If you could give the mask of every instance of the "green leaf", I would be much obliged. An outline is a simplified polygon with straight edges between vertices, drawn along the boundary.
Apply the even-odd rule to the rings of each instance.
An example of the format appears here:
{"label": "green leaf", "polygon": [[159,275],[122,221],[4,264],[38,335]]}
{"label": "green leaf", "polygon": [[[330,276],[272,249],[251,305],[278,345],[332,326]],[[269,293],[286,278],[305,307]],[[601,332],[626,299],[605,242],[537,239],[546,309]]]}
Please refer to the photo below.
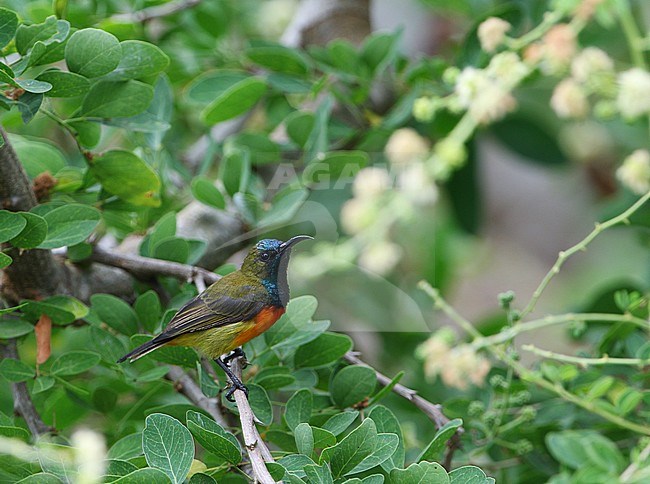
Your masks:
{"label": "green leaf", "polygon": [[261,369],[255,376],[254,382],[268,390],[271,390],[281,388],[292,384],[297,380],[291,373],[290,367],[282,366],[276,366],[274,367],[269,367]]}
{"label": "green leaf", "polygon": [[48,225],[48,233],[45,239],[38,247],[45,249],[51,249],[71,245],[75,245],[84,241],[93,231],[99,223],[101,217],[99,211],[90,206],[72,203],[54,209],[42,216]]}
{"label": "green leaf", "polygon": [[[304,468],[309,465],[315,465],[315,462],[307,456],[300,454],[291,454],[285,456],[278,460],[278,463],[282,465],[286,470],[288,474],[285,475],[285,483],[290,475],[297,477],[305,477],[305,473]],[[293,483],[297,481],[289,481]]]}
{"label": "green leaf", "polygon": [[71,297],[69,302],[67,296],[52,296],[44,300],[36,301],[26,301],[23,311],[31,320],[36,321],[43,314],[48,315],[54,324],[63,325],[73,322],[76,318],[76,314],[81,314],[86,315],[87,311],[84,311],[85,306],[77,300]]}
{"label": "green leaf", "polygon": [[407,469],[393,469],[390,474],[391,484],[412,484],[416,483],[437,484],[449,484],[450,480],[446,472],[442,466],[436,463],[425,462],[411,464]]}
{"label": "green leaf", "polygon": [[182,263],[186,263],[189,256],[190,247],[189,246],[188,241],[179,237],[169,237],[164,239],[163,239],[157,243],[153,252],[152,256],[159,259]]}
{"label": "green leaf", "polygon": [[321,455],[321,463],[325,461],[329,463],[334,478],[339,478],[349,473],[366,458],[373,453],[378,441],[375,424],[372,419],[365,419],[360,426],[355,429],[337,444],[324,450]]}
{"label": "green leaf", "polygon": [[69,246],[67,250],[67,255],[68,259],[74,262],[79,262],[83,261],[87,259],[92,255],[93,251],[93,247],[91,244],[84,242],[73,246]]}
{"label": "green leaf", "polygon": [[43,100],[43,94],[39,94],[35,93],[26,92],[15,102],[21,114],[21,120],[26,124],[30,122],[39,110]]}
{"label": "green leaf", "polygon": [[361,479],[362,484],[383,484],[384,482],[384,475],[380,474],[374,474]]}
{"label": "green leaf", "polygon": [[50,369],[50,374],[58,376],[66,376],[75,375],[84,372],[97,365],[101,360],[100,355],[96,353],[87,351],[69,351],[55,360]]}
{"label": "green leaf", "polygon": [[616,395],[614,402],[613,402],[619,414],[620,415],[625,416],[636,408],[640,404],[643,399],[643,393],[633,388],[628,387],[624,389]]}
{"label": "green leaf", "polygon": [[355,410],[351,411],[345,411],[334,415],[328,419],[323,426],[324,429],[329,431],[335,435],[335,436],[340,434],[346,430],[354,421],[358,416],[360,411]]}
{"label": "green leaf", "polygon": [[0,339],[7,339],[19,337],[29,333],[34,330],[34,325],[26,321],[20,320],[8,319],[0,320]]}
{"label": "green leaf", "polygon": [[88,78],[93,78],[102,76],[114,70],[119,64],[122,57],[122,48],[117,38],[111,34],[102,30],[91,28],[79,30],[72,34],[65,48],[65,58],[68,68],[71,72],[76,73]]}
{"label": "green leaf", "polygon": [[61,479],[55,475],[50,473],[40,472],[24,478],[17,482],[17,484],[61,484]]}
{"label": "green leaf", "polygon": [[270,139],[268,135],[259,133],[244,132],[229,136],[223,148],[227,152],[238,149],[243,150],[247,150],[250,155],[252,163],[256,165],[270,163],[277,163],[281,158],[279,145]]}
{"label": "green leaf", "polygon": [[330,333],[323,333],[314,340],[298,348],[294,357],[295,367],[318,368],[327,366],[337,361],[351,349],[353,345],[352,341],[347,335]]}
{"label": "green leaf", "polygon": [[150,256],[153,252],[160,241],[167,238],[172,237],[176,234],[176,214],[173,212],[168,212],[157,221],[151,231],[141,244],[140,251],[141,255],[146,256]]}
{"label": "green leaf", "polygon": [[80,114],[87,117],[106,118],[115,118],[135,116],[147,109],[153,98],[153,89],[150,85],[134,80],[127,81],[100,81],[93,85],[84,99]]}
{"label": "green leaf", "polygon": [[0,252],[0,269],[1,269],[10,265],[13,261],[11,257],[6,254],[2,252]]}
{"label": "green leaf", "polygon": [[92,160],[91,171],[105,190],[135,205],[156,207],[160,205],[160,191],[161,183],[155,171],[147,164],[132,152],[121,150],[110,150]]}
{"label": "green leaf", "polygon": [[123,341],[108,331],[96,326],[91,326],[89,330],[90,334],[89,336],[91,343],[88,347],[100,354],[104,360],[110,364],[114,364],[118,359],[126,353],[126,346]]}
{"label": "green leaf", "polygon": [[24,429],[20,427],[10,426],[0,426],[0,436],[15,439],[19,439],[25,441],[29,440],[29,433]]}
{"label": "green leaf", "polygon": [[287,133],[290,139],[300,147],[305,147],[308,141],[315,124],[315,117],[313,113],[297,111],[288,116],[285,122]]}
{"label": "green leaf", "polygon": [[81,120],[74,120],[72,121],[66,121],[66,124],[74,130],[77,139],[81,145],[87,148],[94,148],[99,143],[101,136],[101,125],[96,122]]}
{"label": "green leaf", "polygon": [[145,421],[145,428],[142,434],[142,445],[147,463],[152,467],[162,470],[171,480],[175,484],[182,483],[187,476],[193,460],[195,451],[194,443],[190,431],[177,420],[167,415],[159,413],[148,415]]}
{"label": "green leaf", "polygon": [[35,374],[34,369],[21,361],[10,358],[5,358],[0,363],[0,374],[8,380],[12,382],[22,382],[34,378]]}
{"label": "green leaf", "polygon": [[46,239],[48,227],[44,218],[29,212],[19,212],[19,215],[25,220],[26,224],[22,231],[16,236],[9,241],[14,246],[19,248],[28,249],[34,248],[41,244]]}
{"label": "green leaf", "polygon": [[66,164],[66,160],[58,148],[48,143],[11,137],[12,144],[19,158],[29,177],[33,178],[42,173],[49,171],[50,174],[54,174],[61,170]]}
{"label": "green leaf", "polygon": [[258,223],[258,227],[269,227],[283,225],[289,222],[294,216],[308,197],[309,193],[305,188],[292,189],[280,193],[274,198],[272,208],[260,218]]}
{"label": "green leaf", "polygon": [[313,434],[314,442],[314,448],[321,449],[327,448],[332,446],[336,444],[336,438],[333,433],[327,430],[321,428],[315,427],[311,428]]}
{"label": "green leaf", "polygon": [[612,441],[592,430],[568,430],[561,432],[551,432],[545,437],[546,444],[552,456],[560,463],[574,469],[578,469],[588,467],[597,468],[606,473],[620,473],[624,465],[624,460],[619,450]]}
{"label": "green leaf", "polygon": [[261,386],[254,384],[248,384],[249,394],[248,399],[251,407],[257,419],[264,425],[271,425],[273,418],[273,409],[267,393]]}
{"label": "green leaf", "polygon": [[369,163],[369,157],[367,153],[360,151],[337,151],[324,154],[324,155],[313,160],[303,173],[303,181],[306,183],[315,183],[324,182],[331,183],[342,177],[347,178],[351,178]]}
{"label": "green leaf", "polygon": [[217,481],[212,477],[206,474],[202,473],[196,473],[194,474],[193,474],[189,481],[189,484],[217,484]]}
{"label": "green leaf", "polygon": [[142,434],[138,432],[133,434],[127,435],[116,442],[109,450],[107,456],[110,459],[121,459],[125,460],[134,458],[143,455]]}
{"label": "green leaf", "polygon": [[485,473],[479,468],[475,466],[463,466],[452,470],[449,474],[450,484],[489,484],[494,481],[487,477]]}
{"label": "green leaf", "polygon": [[25,227],[27,223],[23,217],[17,213],[4,210],[0,210],[0,243],[10,240],[19,234]]}
{"label": "green leaf", "polygon": [[320,466],[313,464],[304,467],[304,469],[306,476],[309,480],[310,484],[333,484],[333,480],[332,475],[326,463]]}
{"label": "green leaf", "polygon": [[218,96],[202,111],[200,115],[203,122],[208,125],[213,125],[232,118],[244,113],[256,104],[266,91],[266,85],[264,81],[255,77],[249,77],[233,85]]}
{"label": "green leaf", "polygon": [[47,91],[47,96],[64,98],[84,95],[90,89],[90,83],[88,79],[78,74],[56,70],[50,70],[42,73],[38,76],[38,80],[47,82],[51,85],[51,89]]}
{"label": "green leaf", "polygon": [[390,458],[397,449],[399,445],[400,440],[397,435],[390,433],[377,433],[377,443],[373,453],[360,462],[351,472],[352,474],[364,472],[377,466],[383,464],[386,460]]}
{"label": "green leaf", "polygon": [[[65,20],[58,20],[55,16],[50,16],[42,23],[29,25],[23,24],[18,27],[15,39],[16,49],[21,55],[25,56],[30,48],[37,50],[35,46],[40,45],[40,54],[36,56],[34,51],[29,55],[41,58],[48,52],[44,47],[54,43],[59,44],[66,39],[70,31],[70,24]],[[39,59],[29,59],[30,65],[35,65]]]}
{"label": "green leaf", "polygon": [[446,448],[446,444],[449,439],[453,437],[457,430],[462,424],[462,419],[453,419],[447,423],[437,431],[434,437],[425,449],[424,449],[416,460],[417,462],[424,461],[436,461],[441,455],[442,451]]}
{"label": "green leaf", "polygon": [[312,429],[308,423],[300,423],[294,430],[295,442],[299,453],[309,456],[311,455],[314,449],[314,437]]}
{"label": "green leaf", "polygon": [[18,310],[24,307],[25,305],[26,304],[21,304],[16,306],[7,308],[0,308],[0,315],[9,314]]}
{"label": "green leaf", "polygon": [[305,57],[297,50],[289,48],[279,44],[270,44],[268,45],[251,47],[245,51],[245,55],[254,62],[273,71],[302,75],[307,73],[308,69],[308,63]]}
{"label": "green leaf", "polygon": [[123,334],[130,335],[134,334],[137,330],[137,317],[135,311],[124,301],[112,295],[104,294],[95,294],[91,296],[91,304],[92,308],[102,321],[115,330]]}
{"label": "green leaf", "polygon": [[127,475],[132,472],[136,471],[138,468],[132,463],[125,460],[112,459],[107,461],[107,465],[106,467],[105,474],[107,477],[112,476],[116,478]]}
{"label": "green leaf", "polygon": [[225,207],[226,203],[223,195],[213,182],[207,178],[203,177],[197,177],[192,180],[191,189],[194,198],[204,204],[223,210]]}
{"label": "green leaf", "polygon": [[246,72],[242,71],[219,70],[219,71],[206,72],[191,82],[187,89],[187,97],[190,101],[201,104],[207,104],[213,101],[216,97],[221,95],[227,90],[236,84],[250,77]]}
{"label": "green leaf", "polygon": [[366,366],[352,365],[344,368],[336,374],[332,382],[331,389],[331,396],[334,403],[340,408],[344,408],[349,407],[361,401],[372,393],[376,386],[376,374],[374,370]]}
{"label": "green leaf", "polygon": [[162,315],[162,307],[158,296],[155,291],[149,290],[137,297],[134,304],[134,308],[140,322],[146,330],[153,332],[156,330]]}
{"label": "green leaf", "polygon": [[233,465],[239,464],[242,459],[242,454],[240,446],[235,436],[227,431],[213,420],[200,413],[193,411],[188,411],[186,416],[187,426],[198,442],[207,450],[222,458]]}
{"label": "green leaf", "polygon": [[108,78],[112,80],[118,80],[141,79],[156,75],[166,69],[169,64],[169,58],[161,49],[150,43],[137,40],[126,40],[121,43],[121,59],[118,66],[109,74]]}
{"label": "green leaf", "polygon": [[18,18],[15,12],[5,8],[0,8],[0,49],[4,48],[15,36],[18,25]]}
{"label": "green leaf", "polygon": [[291,430],[294,430],[301,423],[308,422],[311,416],[313,404],[313,397],[311,392],[307,389],[302,389],[295,393],[287,402],[284,415],[286,423]]}
{"label": "green leaf", "polygon": [[35,379],[34,384],[32,391],[33,394],[37,394],[46,391],[54,386],[55,380],[52,376],[40,376]]}
{"label": "green leaf", "polygon": [[312,296],[307,295],[292,299],[288,304],[286,313],[268,330],[264,334],[267,344],[272,347],[277,348],[297,347],[310,341],[318,337],[318,335],[326,330],[330,323],[320,324],[317,322],[311,322],[311,318],[315,312],[317,305],[317,300]]}
{"label": "green leaf", "polygon": [[370,399],[369,405],[373,405],[392,392],[392,390],[399,382],[406,373],[402,370],[395,375],[388,384],[383,387]]}
{"label": "green leaf", "polygon": [[241,150],[237,150],[226,155],[223,160],[219,168],[219,176],[227,192],[230,196],[234,196],[238,191],[245,191],[250,177],[251,169],[250,157],[249,153]]}
{"label": "green leaf", "polygon": [[[155,468],[143,468],[132,472],[111,482],[114,484],[151,484],[149,483],[163,484],[170,482],[169,473],[163,471]],[[171,481],[175,483],[183,481]]]}
{"label": "green leaf", "polygon": [[377,405],[371,409],[368,415],[375,423],[378,433],[386,433],[395,434],[398,438],[398,443],[393,453],[385,460],[381,464],[382,468],[389,473],[394,468],[403,468],[405,460],[405,450],[403,437],[401,427],[397,418],[390,409],[382,405]]}

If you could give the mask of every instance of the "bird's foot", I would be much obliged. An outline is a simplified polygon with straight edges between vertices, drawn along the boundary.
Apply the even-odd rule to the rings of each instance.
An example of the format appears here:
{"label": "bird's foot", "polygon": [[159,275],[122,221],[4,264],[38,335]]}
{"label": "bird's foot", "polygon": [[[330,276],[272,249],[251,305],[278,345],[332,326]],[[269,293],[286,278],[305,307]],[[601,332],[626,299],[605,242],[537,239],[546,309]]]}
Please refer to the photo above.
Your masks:
{"label": "bird's foot", "polygon": [[241,347],[238,347],[229,354],[227,356],[223,357],[223,362],[228,365],[230,361],[238,357],[242,357],[243,358],[242,363],[242,367],[246,367],[249,363],[244,352]]}
{"label": "bird's foot", "polygon": [[231,386],[226,393],[225,397],[228,401],[233,402],[235,401],[233,394],[236,390],[241,390],[245,395],[247,399],[249,394],[248,388],[238,379],[231,382]]}

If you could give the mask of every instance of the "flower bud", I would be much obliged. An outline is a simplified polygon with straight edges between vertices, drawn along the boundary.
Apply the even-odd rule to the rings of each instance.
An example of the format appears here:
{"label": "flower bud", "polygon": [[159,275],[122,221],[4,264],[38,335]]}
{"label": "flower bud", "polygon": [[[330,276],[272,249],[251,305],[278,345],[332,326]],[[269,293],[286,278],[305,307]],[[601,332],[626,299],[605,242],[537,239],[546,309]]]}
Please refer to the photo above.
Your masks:
{"label": "flower bud", "polygon": [[626,118],[633,119],[643,114],[650,112],[650,73],[640,68],[634,68],[624,72],[619,75],[619,90],[616,102],[618,108],[621,114]]}
{"label": "flower bud", "polygon": [[378,167],[367,167],[358,172],[353,183],[353,192],[356,197],[361,198],[375,198],[383,194],[391,185],[391,179],[386,169]]}
{"label": "flower bud", "polygon": [[625,159],[622,165],[616,172],[617,178],[628,188],[637,195],[642,195],[650,191],[650,154],[647,150],[639,149],[634,152]]}
{"label": "flower bud", "polygon": [[609,56],[601,49],[593,47],[587,47],[578,54],[573,60],[571,66],[572,77],[582,83],[587,82],[592,76],[606,72],[611,72],[614,68],[613,62]]}
{"label": "flower bud", "polygon": [[390,137],[385,147],[385,152],[386,156],[392,165],[397,167],[409,164],[414,161],[421,160],[429,153],[430,146],[428,141],[417,133],[413,128],[403,128],[395,131]]}
{"label": "flower bud", "polygon": [[571,78],[567,78],[560,82],[555,88],[551,100],[551,106],[559,118],[583,118],[588,114],[589,106],[585,93],[579,84]]}
{"label": "flower bud", "polygon": [[420,97],[414,101],[412,112],[415,119],[420,122],[429,122],[433,120],[438,105],[434,99],[430,97]]}
{"label": "flower bud", "polygon": [[482,49],[487,52],[490,53],[494,52],[498,46],[502,44],[505,39],[505,34],[511,28],[511,24],[501,18],[495,17],[490,17],[479,25],[477,33]]}

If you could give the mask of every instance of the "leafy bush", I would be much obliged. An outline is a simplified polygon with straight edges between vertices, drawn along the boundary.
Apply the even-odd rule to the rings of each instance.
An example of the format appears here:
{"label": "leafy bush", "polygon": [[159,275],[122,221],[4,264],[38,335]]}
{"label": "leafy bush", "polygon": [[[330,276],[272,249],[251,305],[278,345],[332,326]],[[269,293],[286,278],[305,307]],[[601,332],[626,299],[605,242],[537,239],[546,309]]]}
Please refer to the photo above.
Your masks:
{"label": "leafy bush", "polygon": [[[321,29],[304,30],[299,47],[280,35],[290,17],[302,18],[292,1],[9,2],[0,9],[0,103],[3,127],[0,151],[0,267],[3,271],[0,317],[0,479],[9,482],[249,482],[363,483],[615,482],[646,482],[650,460],[647,385],[648,274],[633,275],[604,289],[576,283],[564,313],[538,317],[535,307],[570,257],[579,257],[600,234],[624,223],[639,238],[631,251],[647,247],[650,158],[647,145],[650,87],[646,55],[647,36],[634,14],[646,7],[626,1],[420,2],[464,36],[463,43],[442,45],[445,55],[408,57],[402,49],[403,32],[346,30],[342,14],[330,38],[318,39]],[[602,195],[596,229],[560,255],[529,300],[520,305],[513,291],[501,293],[490,317],[470,322],[441,296],[456,285],[464,257],[476,250],[484,223],[478,168],[487,137],[545,170],[585,169]],[[291,271],[297,282],[285,315],[270,330],[244,347],[252,364],[243,372],[250,398],[231,403],[221,396],[227,382],[219,367],[186,347],[165,347],[132,364],[116,365],[117,359],[161,330],[183,304],[220,276],[232,271],[247,240],[263,235],[284,238],[299,232],[315,233],[317,241],[308,254],[296,253]],[[561,354],[555,346],[514,344],[519,335],[561,326],[570,341],[581,344],[578,355]],[[467,336],[428,323],[434,319],[431,305]],[[348,332],[381,371],[359,360]]]}

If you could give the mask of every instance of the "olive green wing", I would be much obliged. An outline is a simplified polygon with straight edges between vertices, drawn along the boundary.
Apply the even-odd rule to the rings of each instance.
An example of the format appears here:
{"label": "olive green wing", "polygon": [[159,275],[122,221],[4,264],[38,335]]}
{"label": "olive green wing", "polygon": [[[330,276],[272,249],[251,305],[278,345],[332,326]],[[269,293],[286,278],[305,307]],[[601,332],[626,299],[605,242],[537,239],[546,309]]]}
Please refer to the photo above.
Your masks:
{"label": "olive green wing", "polygon": [[212,291],[208,290],[191,300],[181,308],[173,318],[159,337],[169,340],[181,335],[205,330],[230,324],[251,320],[269,303],[268,296],[264,287],[258,288],[254,286],[239,286],[237,292],[239,296],[224,294],[216,290]]}

